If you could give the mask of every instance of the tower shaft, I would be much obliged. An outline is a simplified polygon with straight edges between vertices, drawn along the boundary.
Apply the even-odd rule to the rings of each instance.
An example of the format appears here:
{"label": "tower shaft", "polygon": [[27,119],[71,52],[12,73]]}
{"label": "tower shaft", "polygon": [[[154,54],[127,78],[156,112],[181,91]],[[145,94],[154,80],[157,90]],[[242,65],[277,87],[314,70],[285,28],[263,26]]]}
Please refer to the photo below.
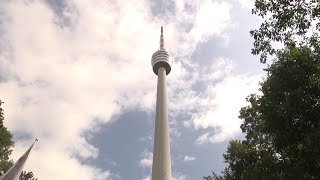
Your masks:
{"label": "tower shaft", "polygon": [[152,180],[172,180],[171,166],[170,143],[169,137],[168,116],[168,98],[166,80],[166,70],[164,67],[160,67],[158,70],[157,94],[156,107],[156,116],[155,125],[154,144],[153,161],[152,172]]}

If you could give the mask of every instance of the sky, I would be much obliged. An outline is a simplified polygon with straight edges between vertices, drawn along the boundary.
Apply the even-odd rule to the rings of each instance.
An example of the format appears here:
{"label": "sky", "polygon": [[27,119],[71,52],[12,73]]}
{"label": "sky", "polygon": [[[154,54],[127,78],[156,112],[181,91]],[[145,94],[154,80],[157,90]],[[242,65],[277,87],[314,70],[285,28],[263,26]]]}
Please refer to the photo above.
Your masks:
{"label": "sky", "polygon": [[32,171],[41,180],[71,180],[150,180],[151,174],[157,76],[153,73],[151,65],[151,56],[159,47],[160,26],[164,26],[165,47],[171,56],[172,70],[167,77],[169,100],[169,121],[171,148],[172,170],[174,180],[197,180],[214,171],[218,173],[223,170],[226,165],[222,156],[230,140],[244,138],[239,127],[242,122],[238,117],[240,108],[247,105],[245,99],[249,94],[258,93],[259,83],[264,75],[258,56],[250,55],[253,41],[248,31],[258,28],[261,19],[251,14],[253,3],[249,0],[116,0],[1,0],[0,5],[0,98],[4,103],[5,126],[13,133],[15,144],[11,158],[17,160],[33,142],[35,138],[39,139],[25,166],[25,170]]}

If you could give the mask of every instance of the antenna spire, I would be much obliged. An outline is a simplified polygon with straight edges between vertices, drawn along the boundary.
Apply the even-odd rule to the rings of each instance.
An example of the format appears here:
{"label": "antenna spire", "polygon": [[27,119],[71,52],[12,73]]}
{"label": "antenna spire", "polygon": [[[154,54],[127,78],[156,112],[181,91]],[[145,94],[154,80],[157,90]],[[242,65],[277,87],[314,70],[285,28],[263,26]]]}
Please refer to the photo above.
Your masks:
{"label": "antenna spire", "polygon": [[161,30],[160,43],[160,50],[163,50],[164,48],[164,44],[163,31],[163,26],[161,26]]}

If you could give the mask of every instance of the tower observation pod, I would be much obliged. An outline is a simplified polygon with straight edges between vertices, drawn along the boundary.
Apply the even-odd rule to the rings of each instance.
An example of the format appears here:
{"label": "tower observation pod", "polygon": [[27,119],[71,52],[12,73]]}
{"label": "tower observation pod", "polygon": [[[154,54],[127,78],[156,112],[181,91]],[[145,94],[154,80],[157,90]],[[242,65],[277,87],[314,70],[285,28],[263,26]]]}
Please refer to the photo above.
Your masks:
{"label": "tower observation pod", "polygon": [[165,50],[164,46],[163,31],[163,27],[161,27],[160,45],[160,49],[153,54],[151,62],[154,73],[158,76],[157,87],[156,112],[155,124],[154,141],[153,159],[152,172],[152,180],[172,180],[171,166],[170,143],[169,135],[168,118],[168,101],[166,77],[171,71],[171,67],[169,63],[169,53]]}

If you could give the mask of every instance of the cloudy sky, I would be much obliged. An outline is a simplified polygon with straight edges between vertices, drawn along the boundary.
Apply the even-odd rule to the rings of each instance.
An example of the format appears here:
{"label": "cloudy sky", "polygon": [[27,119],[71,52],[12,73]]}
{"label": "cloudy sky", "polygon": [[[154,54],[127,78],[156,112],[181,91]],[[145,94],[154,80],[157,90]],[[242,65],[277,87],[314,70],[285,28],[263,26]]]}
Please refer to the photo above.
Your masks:
{"label": "cloudy sky", "polygon": [[246,105],[245,96],[257,92],[259,82],[263,77],[262,67],[257,56],[250,55],[252,40],[248,31],[257,28],[261,20],[251,14],[252,2],[247,0],[132,0],[0,0],[0,99],[4,102],[5,124],[14,135],[15,145],[12,158],[16,160],[31,144],[36,137],[40,140],[26,163],[26,170],[32,171],[41,180],[106,180],[150,180],[152,160],[156,89],[157,77],[152,73],[151,56],[159,47],[160,26],[164,25],[165,46],[172,56],[172,72],[167,76],[169,99],[169,118],[171,142],[172,171],[175,180],[195,180],[214,171],[219,172],[225,167],[222,155],[225,151],[229,140],[243,137],[239,128],[241,121],[238,117],[240,108]]}

